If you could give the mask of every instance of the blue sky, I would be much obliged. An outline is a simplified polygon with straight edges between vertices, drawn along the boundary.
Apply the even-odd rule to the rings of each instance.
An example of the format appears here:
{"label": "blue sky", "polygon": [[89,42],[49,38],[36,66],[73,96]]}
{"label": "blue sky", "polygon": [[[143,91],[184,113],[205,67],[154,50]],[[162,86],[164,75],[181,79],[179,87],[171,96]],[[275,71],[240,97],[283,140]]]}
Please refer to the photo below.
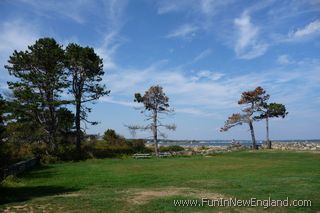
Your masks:
{"label": "blue sky", "polygon": [[[127,137],[131,136],[124,124],[144,124],[144,118],[134,107],[133,96],[135,92],[143,92],[152,85],[160,84],[170,98],[171,106],[175,108],[175,114],[164,120],[169,123],[176,123],[177,131],[168,133],[168,138],[179,139],[250,139],[247,126],[240,126],[220,134],[219,129],[230,114],[242,110],[236,103],[242,91],[250,90],[261,85],[271,96],[270,101],[285,104],[290,114],[284,119],[273,119],[270,125],[271,139],[311,139],[320,138],[320,60],[319,56],[320,44],[320,0],[277,1],[271,0],[260,1],[208,0],[109,0],[105,1],[79,0],[62,1],[46,0],[2,0],[0,4],[0,66],[3,66],[14,49],[23,50],[40,37],[53,37],[63,45],[73,42],[94,47],[96,51],[104,60],[105,77],[104,82],[111,91],[111,96],[102,98],[95,105],[89,119],[100,121],[98,126],[88,126],[88,133],[101,133],[109,127]],[[1,90],[6,90],[6,81],[10,79],[5,68],[1,68],[0,84]],[[265,139],[264,122],[255,123],[257,139]],[[135,137],[146,137],[149,133],[141,133]]]}

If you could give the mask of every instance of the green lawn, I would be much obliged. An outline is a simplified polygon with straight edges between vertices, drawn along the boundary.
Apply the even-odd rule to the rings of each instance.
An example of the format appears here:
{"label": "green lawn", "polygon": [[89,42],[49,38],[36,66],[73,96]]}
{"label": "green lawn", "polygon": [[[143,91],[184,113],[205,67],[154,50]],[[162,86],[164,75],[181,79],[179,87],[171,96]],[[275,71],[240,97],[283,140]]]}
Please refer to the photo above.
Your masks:
{"label": "green lawn", "polygon": [[[207,157],[187,157],[160,159],[114,159],[92,160],[54,164],[42,166],[18,178],[6,180],[0,190],[0,210],[45,212],[215,212],[219,210],[223,212],[259,212],[263,211],[272,212],[316,212],[320,210],[320,153],[306,153],[263,151],[247,151],[221,154]],[[288,197],[292,200],[307,199],[312,200],[312,207],[273,207],[265,210],[261,207],[251,208],[240,207],[236,208],[198,207],[175,207],[173,203],[174,199],[200,199],[204,197],[211,199],[222,197],[226,198],[235,197],[239,199],[248,199],[252,197],[259,199],[267,199],[270,195],[272,199],[284,199]]]}

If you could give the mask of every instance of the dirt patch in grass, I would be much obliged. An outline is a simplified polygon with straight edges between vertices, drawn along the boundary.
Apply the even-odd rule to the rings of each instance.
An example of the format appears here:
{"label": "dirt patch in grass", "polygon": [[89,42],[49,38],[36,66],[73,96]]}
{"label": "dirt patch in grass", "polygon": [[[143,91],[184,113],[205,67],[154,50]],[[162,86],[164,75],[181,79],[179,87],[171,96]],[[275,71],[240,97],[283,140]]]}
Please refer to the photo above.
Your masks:
{"label": "dirt patch in grass", "polygon": [[39,205],[30,205],[26,204],[24,205],[15,205],[6,207],[3,211],[5,213],[22,212],[58,212],[64,212],[62,207],[53,206],[49,204]]}
{"label": "dirt patch in grass", "polygon": [[81,193],[63,193],[65,194],[60,194],[54,196],[56,197],[78,197],[82,195]]}
{"label": "dirt patch in grass", "polygon": [[129,200],[134,203],[137,204],[143,204],[148,202],[151,200],[164,197],[179,195],[183,193],[184,188],[161,188],[163,189],[146,190],[148,189],[139,190],[135,190],[131,196],[129,196]]}
{"label": "dirt patch in grass", "polygon": [[137,204],[139,205],[147,203],[155,199],[173,196],[189,196],[194,197],[198,199],[206,198],[209,199],[216,199],[223,198],[224,196],[220,194],[206,191],[202,191],[194,189],[189,188],[185,188],[167,187],[168,188],[147,189],[137,189],[131,190],[127,192],[129,195],[127,200],[131,203]]}

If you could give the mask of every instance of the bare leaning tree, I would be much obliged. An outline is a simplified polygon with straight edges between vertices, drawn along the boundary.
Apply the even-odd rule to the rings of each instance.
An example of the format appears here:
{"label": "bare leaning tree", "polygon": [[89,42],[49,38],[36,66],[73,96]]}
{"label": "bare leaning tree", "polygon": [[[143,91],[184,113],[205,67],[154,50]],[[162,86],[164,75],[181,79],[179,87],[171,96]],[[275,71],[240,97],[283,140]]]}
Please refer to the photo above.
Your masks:
{"label": "bare leaning tree", "polygon": [[143,104],[141,112],[145,115],[146,119],[144,119],[150,123],[144,126],[137,125],[133,125],[127,126],[132,133],[134,133],[138,130],[145,131],[151,130],[152,134],[156,156],[159,156],[158,136],[166,138],[166,135],[158,129],[161,127],[170,130],[174,131],[176,128],[175,124],[163,124],[161,121],[161,115],[167,115],[173,113],[173,109],[169,108],[169,99],[163,91],[163,88],[158,85],[156,86],[152,86],[147,90],[143,96],[140,93],[136,93],[134,101]]}
{"label": "bare leaning tree", "polygon": [[223,132],[223,131],[227,131],[231,128],[238,125],[243,125],[241,124],[246,123],[249,125],[252,141],[252,149],[256,149],[258,148],[256,142],[254,130],[253,123],[256,119],[256,115],[260,112],[262,104],[266,102],[269,98],[270,97],[261,86],[260,88],[260,86],[255,89],[251,91],[247,91],[242,93],[240,100],[238,102],[239,105],[244,105],[246,106],[242,109],[242,113],[237,113],[233,114],[229,117],[225,123],[224,127],[222,127],[220,131]]}

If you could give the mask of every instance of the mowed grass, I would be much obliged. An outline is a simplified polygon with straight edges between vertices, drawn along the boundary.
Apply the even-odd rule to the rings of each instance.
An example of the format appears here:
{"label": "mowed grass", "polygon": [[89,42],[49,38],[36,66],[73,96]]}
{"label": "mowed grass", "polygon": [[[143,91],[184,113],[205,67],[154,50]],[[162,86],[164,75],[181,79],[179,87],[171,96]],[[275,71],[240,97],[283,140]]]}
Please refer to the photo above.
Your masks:
{"label": "mowed grass", "polygon": [[[44,165],[16,179],[5,181],[0,191],[0,210],[45,212],[215,212],[219,211],[226,212],[316,212],[320,210],[320,153],[261,151],[246,151],[221,154],[206,157],[202,156],[159,159],[142,159],[138,160],[130,158],[122,159],[112,159],[92,160]],[[252,208],[238,207],[227,208],[202,206],[196,207],[178,207],[173,204],[174,199],[200,199],[204,196],[211,198],[223,197],[228,198],[249,199],[253,197],[259,199],[274,199],[307,200],[312,200],[312,207],[273,207],[266,209],[259,207]]]}

